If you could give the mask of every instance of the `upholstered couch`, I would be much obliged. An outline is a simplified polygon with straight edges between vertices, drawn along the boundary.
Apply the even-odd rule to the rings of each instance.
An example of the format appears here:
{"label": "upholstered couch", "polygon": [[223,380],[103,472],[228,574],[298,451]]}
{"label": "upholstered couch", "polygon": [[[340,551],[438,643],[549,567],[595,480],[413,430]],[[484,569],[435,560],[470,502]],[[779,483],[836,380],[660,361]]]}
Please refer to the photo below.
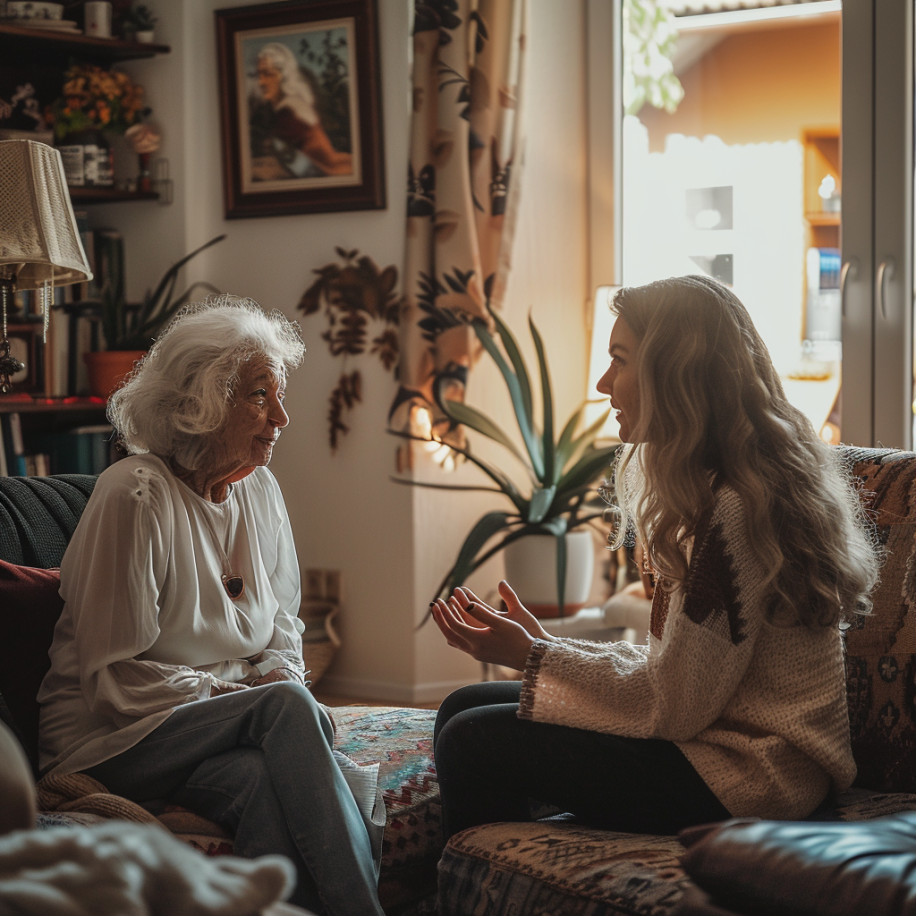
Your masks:
{"label": "upholstered couch", "polygon": [[[437,913],[441,916],[547,916],[677,916],[737,913],[858,913],[879,916],[913,910],[822,908],[831,898],[816,894],[803,907],[787,908],[784,901],[767,903],[768,891],[792,886],[778,868],[788,869],[797,886],[823,887],[807,878],[815,869],[805,857],[818,842],[801,843],[805,856],[778,855],[799,838],[788,835],[791,825],[761,824],[762,842],[747,841],[746,824],[732,823],[700,836],[686,856],[678,837],[626,834],[590,829],[564,817],[523,824],[493,824],[467,830],[451,839],[438,863],[438,895],[429,897],[431,869],[442,849],[435,771],[431,756],[432,713],[414,710],[349,707],[336,710],[340,748],[361,762],[380,758],[388,814],[381,886],[382,901],[391,912]],[[860,771],[855,787],[838,798],[829,800],[814,816],[825,823],[823,847],[831,846],[829,831],[854,831],[856,821],[880,831],[890,823],[877,847],[887,852],[887,836],[914,835],[916,812],[916,577],[916,454],[885,450],[844,449],[843,454],[857,480],[887,557],[872,616],[858,620],[847,633],[849,702],[854,751]],[[93,481],[69,478],[45,481],[0,479],[0,558],[37,568],[56,564]],[[11,638],[49,643],[53,622],[37,615],[14,622],[0,608],[0,690],[6,698]],[[0,715],[16,724],[27,750],[34,730],[22,708],[32,698],[47,661],[34,646],[16,678],[30,677]],[[867,883],[847,900],[916,900],[916,885],[906,886],[916,872],[913,841],[897,850],[906,859],[897,871],[874,869],[901,892],[874,897]],[[29,535],[37,516],[50,512],[59,529],[48,543]],[[709,861],[734,865],[723,910],[721,876],[710,872]],[[189,835],[185,812],[159,812],[160,818]],[[230,838],[208,840],[200,835],[188,838],[211,851],[231,848]],[[819,855],[831,877],[844,874],[843,865]],[[847,840],[833,845],[862,853]],[[72,815],[44,814],[49,821]]]}

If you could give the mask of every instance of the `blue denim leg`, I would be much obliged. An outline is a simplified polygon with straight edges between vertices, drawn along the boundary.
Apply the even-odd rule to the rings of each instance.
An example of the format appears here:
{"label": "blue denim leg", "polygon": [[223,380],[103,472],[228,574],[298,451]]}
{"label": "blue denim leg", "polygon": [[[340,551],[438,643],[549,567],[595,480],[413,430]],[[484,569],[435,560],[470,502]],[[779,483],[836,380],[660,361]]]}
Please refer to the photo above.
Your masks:
{"label": "blue denim leg", "polygon": [[87,771],[113,792],[138,801],[169,797],[235,831],[235,846],[241,856],[280,853],[290,856],[300,876],[291,902],[335,916],[383,916],[378,901],[376,859],[383,828],[366,823],[332,755],[333,734],[329,719],[306,688],[287,682],[280,682],[178,707],[166,721],[133,748]]}

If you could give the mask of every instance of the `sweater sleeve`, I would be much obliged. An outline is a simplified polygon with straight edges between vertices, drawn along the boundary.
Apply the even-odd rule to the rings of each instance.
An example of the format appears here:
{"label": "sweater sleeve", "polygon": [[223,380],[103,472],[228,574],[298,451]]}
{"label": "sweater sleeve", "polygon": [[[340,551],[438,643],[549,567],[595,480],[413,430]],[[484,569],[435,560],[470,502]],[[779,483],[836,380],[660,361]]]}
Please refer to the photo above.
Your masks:
{"label": "sweater sleeve", "polygon": [[171,513],[162,478],[146,464],[127,468],[114,467],[101,476],[61,565],[61,594],[71,610],[74,642],[79,663],[79,681],[86,703],[94,713],[110,715],[119,724],[209,696],[211,677],[206,673],[184,666],[141,660],[137,658],[154,644],[159,634],[160,595],[170,548]]}
{"label": "sweater sleeve", "polygon": [[652,629],[649,648],[614,642],[595,652],[571,641],[536,641],[529,654],[521,697],[519,717],[630,737],[685,741],[694,737],[719,718],[748,669],[764,615],[763,573],[747,546],[744,508],[734,491],[722,487],[712,515],[697,531],[686,582],[666,594],[658,588],[653,602]]}

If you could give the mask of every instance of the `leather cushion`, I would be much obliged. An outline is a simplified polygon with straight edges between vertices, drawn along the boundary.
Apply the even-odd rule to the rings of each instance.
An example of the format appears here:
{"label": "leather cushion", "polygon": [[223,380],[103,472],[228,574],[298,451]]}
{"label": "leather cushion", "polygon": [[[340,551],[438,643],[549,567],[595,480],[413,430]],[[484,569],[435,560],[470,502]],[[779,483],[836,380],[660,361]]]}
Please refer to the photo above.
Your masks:
{"label": "leather cushion", "polygon": [[689,847],[680,859],[685,870],[696,883],[711,895],[712,903],[747,916],[861,916],[867,912],[887,916],[916,916],[916,811],[910,811],[859,823],[789,822],[735,819],[719,825],[692,828],[681,833],[680,840]]}
{"label": "leather cushion", "polygon": [[59,595],[60,571],[19,566],[0,560],[0,691],[11,721],[7,721],[23,745],[33,769],[37,772],[39,704],[36,699],[41,682],[51,665],[48,653],[53,637],[54,628],[62,610],[63,602]]}

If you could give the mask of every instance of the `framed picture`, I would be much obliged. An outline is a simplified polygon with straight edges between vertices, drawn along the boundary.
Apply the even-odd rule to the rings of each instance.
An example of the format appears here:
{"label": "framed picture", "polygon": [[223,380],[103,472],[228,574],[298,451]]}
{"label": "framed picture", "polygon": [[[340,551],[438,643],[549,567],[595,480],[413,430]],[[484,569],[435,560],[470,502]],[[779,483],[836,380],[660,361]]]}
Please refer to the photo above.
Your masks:
{"label": "framed picture", "polygon": [[376,0],[293,0],[216,11],[221,107],[224,200],[226,218],[260,217],[302,213],[385,208],[385,200]]}
{"label": "framed picture", "polygon": [[43,373],[39,364],[38,336],[42,329],[42,324],[18,324],[8,323],[7,338],[10,344],[10,355],[24,364],[24,368],[9,377],[15,392],[35,394],[43,392]]}

